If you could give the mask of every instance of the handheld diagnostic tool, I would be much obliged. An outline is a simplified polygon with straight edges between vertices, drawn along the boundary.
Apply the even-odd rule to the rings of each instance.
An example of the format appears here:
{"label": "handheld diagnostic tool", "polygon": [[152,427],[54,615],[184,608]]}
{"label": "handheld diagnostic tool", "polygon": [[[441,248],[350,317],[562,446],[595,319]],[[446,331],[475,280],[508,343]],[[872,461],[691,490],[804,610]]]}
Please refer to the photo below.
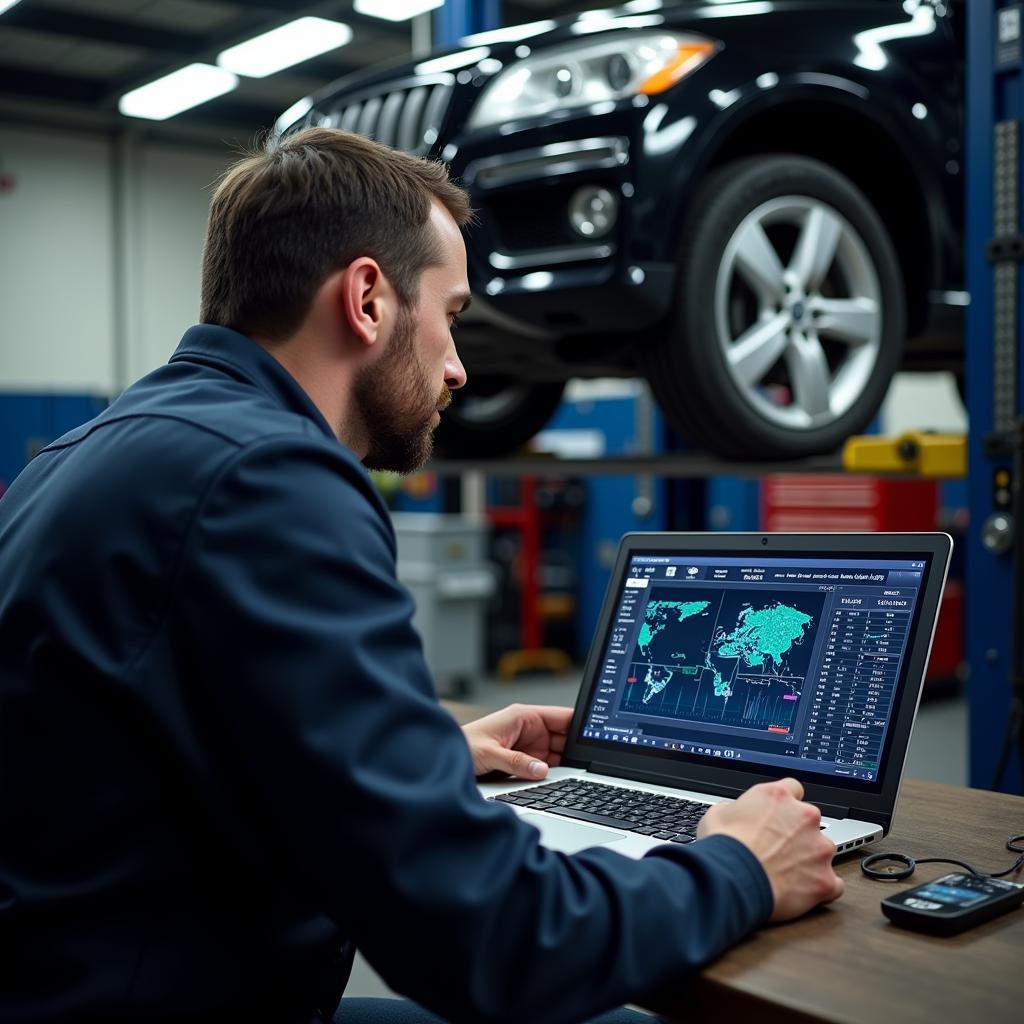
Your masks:
{"label": "handheld diagnostic tool", "polygon": [[896,925],[937,935],[950,935],[958,933],[1020,906],[1024,901],[1024,884],[969,873],[952,873],[881,900],[881,910]]}

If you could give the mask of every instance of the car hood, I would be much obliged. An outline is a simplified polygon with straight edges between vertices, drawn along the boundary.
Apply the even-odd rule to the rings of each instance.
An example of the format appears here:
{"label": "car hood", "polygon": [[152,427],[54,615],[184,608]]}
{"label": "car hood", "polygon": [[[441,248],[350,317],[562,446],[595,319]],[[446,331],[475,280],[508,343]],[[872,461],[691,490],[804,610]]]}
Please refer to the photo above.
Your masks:
{"label": "car hood", "polygon": [[[465,37],[458,46],[436,49],[430,55],[413,60],[403,58],[354,73],[332,83],[313,97],[314,104],[329,97],[408,77],[458,71],[488,58],[507,63],[523,55],[515,50],[525,45],[532,52],[614,31],[629,30],[686,29],[699,32],[702,22],[735,15],[764,14],[787,7],[828,8],[828,0],[809,3],[805,0],[677,0],[663,4],[658,0],[634,0],[621,6],[584,12],[578,15],[537,21],[478,33]],[[899,0],[875,0],[892,5]]]}
{"label": "car hood", "polygon": [[[763,16],[788,10],[822,14],[832,13],[833,0],[664,0],[632,0],[624,4],[555,19],[543,19],[524,24],[491,30],[464,37],[457,46],[436,49],[428,55],[413,60],[403,57],[352,73],[329,84],[308,98],[311,104],[303,109],[319,109],[349,94],[370,91],[393,82],[433,76],[453,75],[464,69],[474,70],[474,78],[488,78],[498,69],[526,56],[523,47],[534,53],[567,43],[578,42],[610,32],[629,30],[676,30],[715,35],[724,31],[722,26],[735,18]],[[859,0],[866,8],[895,8],[902,13],[906,0]],[[917,0],[926,5],[933,0]],[[487,69],[488,59],[495,63]]]}

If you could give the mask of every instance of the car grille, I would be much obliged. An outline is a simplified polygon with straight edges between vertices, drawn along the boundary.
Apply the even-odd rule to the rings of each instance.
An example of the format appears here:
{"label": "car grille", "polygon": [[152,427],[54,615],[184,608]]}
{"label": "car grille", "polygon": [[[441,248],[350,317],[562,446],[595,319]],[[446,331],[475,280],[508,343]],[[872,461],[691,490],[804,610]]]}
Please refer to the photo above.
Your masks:
{"label": "car grille", "polygon": [[370,95],[364,94],[345,98],[318,121],[321,125],[337,127],[368,137],[415,155],[424,155],[437,140],[451,99],[452,87],[450,80],[425,83],[415,81],[396,87],[392,86]]}

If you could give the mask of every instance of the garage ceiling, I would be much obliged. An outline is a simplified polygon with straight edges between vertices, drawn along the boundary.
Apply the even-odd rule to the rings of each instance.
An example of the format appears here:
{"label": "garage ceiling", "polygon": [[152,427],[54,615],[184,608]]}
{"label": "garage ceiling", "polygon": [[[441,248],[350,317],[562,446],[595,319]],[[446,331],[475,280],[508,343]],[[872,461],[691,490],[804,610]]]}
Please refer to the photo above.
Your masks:
{"label": "garage ceiling", "polygon": [[[393,23],[356,14],[350,0],[224,2],[220,0],[23,0],[0,16],[0,119],[126,127],[183,137],[245,137],[270,126],[289,105],[340,77],[371,65],[408,57],[412,47],[412,22]],[[117,100],[124,92],[195,61],[212,63],[222,49],[307,14],[348,22],[354,32],[353,41],[347,46],[262,79],[243,78],[236,90],[160,123],[123,118],[117,111]],[[575,12],[595,4],[544,0],[519,0],[502,4],[503,24],[511,25]]]}

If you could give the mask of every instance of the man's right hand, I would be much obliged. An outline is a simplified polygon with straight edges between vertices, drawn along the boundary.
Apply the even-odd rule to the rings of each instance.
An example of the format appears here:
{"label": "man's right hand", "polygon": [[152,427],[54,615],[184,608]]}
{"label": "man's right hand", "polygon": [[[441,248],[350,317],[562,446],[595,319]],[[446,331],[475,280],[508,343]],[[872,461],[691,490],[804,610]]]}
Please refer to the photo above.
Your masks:
{"label": "man's right hand", "polygon": [[803,790],[801,783],[791,777],[779,781],[755,785],[735,801],[716,804],[704,816],[698,829],[698,837],[716,834],[729,835],[745,844],[759,860],[769,879],[774,899],[773,921],[783,921],[799,916],[818,904],[837,899],[844,892],[844,883],[832,869],[831,862],[836,850],[835,844],[823,836],[819,829],[821,813],[814,805],[802,802]]}

